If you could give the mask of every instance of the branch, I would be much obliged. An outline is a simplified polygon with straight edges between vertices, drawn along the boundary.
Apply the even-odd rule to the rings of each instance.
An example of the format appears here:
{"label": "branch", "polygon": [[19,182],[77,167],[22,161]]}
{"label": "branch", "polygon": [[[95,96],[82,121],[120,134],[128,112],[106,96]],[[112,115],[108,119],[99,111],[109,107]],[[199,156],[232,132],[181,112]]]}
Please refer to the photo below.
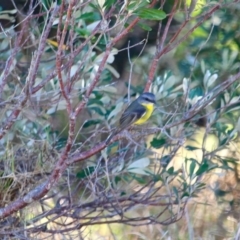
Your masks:
{"label": "branch", "polygon": [[30,93],[32,94],[32,87],[34,84],[36,76],[40,62],[41,57],[44,51],[43,51],[45,47],[47,37],[49,33],[56,14],[58,10],[58,7],[55,7],[55,8],[50,19],[48,23],[41,42],[35,55],[36,56],[32,58],[29,74],[26,81],[26,90],[25,88],[23,92],[19,97],[19,102],[6,121],[0,129],[0,139],[2,139],[5,135],[7,131],[11,128],[13,124],[17,119],[19,115],[26,103]]}
{"label": "branch", "polygon": [[[109,55],[113,46],[131,31],[131,30],[137,23],[141,19],[137,17],[132,23],[117,36],[107,45],[105,53],[101,63],[100,64],[97,72],[95,77],[90,86],[87,90],[85,95],[85,99],[83,99],[75,109],[74,113],[70,114],[69,120],[70,124],[69,129],[69,134],[68,138],[67,143],[56,165],[53,170],[51,175],[47,181],[36,188],[27,194],[22,198],[18,199],[10,204],[4,208],[0,209],[0,218],[4,218],[32,203],[32,202],[41,198],[51,189],[55,182],[57,182],[63,172],[71,161],[66,162],[67,157],[72,145],[73,141],[73,136],[76,122],[76,118],[81,111],[85,106],[87,102],[90,95],[97,84],[99,80]],[[102,143],[101,145],[94,148],[88,153],[93,155],[100,151],[106,147],[105,143]],[[76,54],[80,52],[85,45],[87,44],[87,40],[76,50]],[[93,32],[94,34],[99,30],[101,25],[99,23]],[[32,92],[40,89],[38,85],[38,87],[33,89]],[[158,1],[154,0],[150,6],[152,6]],[[88,38],[89,42],[91,38]],[[42,82],[41,86],[44,86]],[[39,65],[34,65],[37,67]],[[85,160],[85,155],[83,157]],[[61,49],[61,46],[58,47]]]}
{"label": "branch", "polygon": [[[210,17],[211,17],[214,12],[218,10],[221,6],[220,4],[216,4],[213,8],[210,9],[207,13],[202,16],[198,23],[187,32],[183,37],[176,41],[175,41],[178,36],[182,31],[182,30],[186,25],[189,21],[189,19],[188,19],[181,25],[179,29],[166,46],[159,51],[157,50],[154,58],[152,61],[151,65],[150,65],[147,83],[146,83],[144,91],[148,91],[152,83],[157,69],[157,65],[161,57],[165,54],[169,52],[181,43],[188,38],[191,33],[205,21]],[[177,4],[178,0],[175,0],[175,2],[171,15],[172,18],[175,12],[176,2]],[[168,28],[164,29],[168,31]],[[170,26],[168,25],[167,25],[168,27]]]}

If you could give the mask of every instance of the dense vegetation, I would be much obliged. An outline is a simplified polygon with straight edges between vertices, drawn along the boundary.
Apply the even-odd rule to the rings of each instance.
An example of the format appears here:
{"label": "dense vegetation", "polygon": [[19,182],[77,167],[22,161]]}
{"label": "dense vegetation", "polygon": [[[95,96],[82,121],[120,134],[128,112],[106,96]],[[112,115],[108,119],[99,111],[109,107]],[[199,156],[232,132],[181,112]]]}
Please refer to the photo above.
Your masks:
{"label": "dense vegetation", "polygon": [[[97,239],[101,236],[106,239],[221,239],[232,236],[238,239],[240,196],[239,142],[240,74],[240,40],[239,1],[228,0],[219,2],[211,1],[181,1],[177,0],[165,1],[72,0],[66,1],[39,0],[29,1],[0,1],[1,30],[0,37],[0,115],[0,237],[14,239],[66,239]],[[115,136],[108,145],[104,141],[117,125],[121,113],[128,103],[145,91],[150,91],[156,95],[157,105],[153,115],[148,123],[140,127],[134,127]]]}

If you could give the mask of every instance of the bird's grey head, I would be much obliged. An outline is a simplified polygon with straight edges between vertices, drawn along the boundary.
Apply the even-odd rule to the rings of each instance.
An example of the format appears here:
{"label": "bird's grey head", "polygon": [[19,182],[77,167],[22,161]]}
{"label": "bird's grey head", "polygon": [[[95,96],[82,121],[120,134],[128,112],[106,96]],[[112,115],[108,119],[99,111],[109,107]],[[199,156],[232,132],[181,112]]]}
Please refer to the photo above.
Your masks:
{"label": "bird's grey head", "polygon": [[142,103],[151,103],[155,104],[156,102],[155,95],[153,93],[147,92],[145,92],[139,96],[139,101]]}

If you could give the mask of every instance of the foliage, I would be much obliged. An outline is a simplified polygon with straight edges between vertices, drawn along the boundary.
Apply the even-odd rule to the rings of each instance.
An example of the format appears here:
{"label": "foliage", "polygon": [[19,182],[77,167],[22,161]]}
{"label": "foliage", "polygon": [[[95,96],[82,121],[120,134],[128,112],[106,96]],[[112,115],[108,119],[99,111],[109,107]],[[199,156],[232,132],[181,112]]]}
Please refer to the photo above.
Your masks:
{"label": "foliage", "polygon": [[[60,235],[64,238],[69,235],[83,237],[97,225],[123,224],[136,227],[141,226],[146,230],[148,225],[160,226],[165,238],[174,237],[170,225],[179,226],[188,209],[190,202],[196,199],[204,205],[212,204],[215,192],[222,207],[230,206],[235,218],[237,214],[234,190],[231,204],[221,199],[239,184],[238,172],[239,144],[238,133],[240,125],[239,106],[239,45],[238,28],[239,2],[228,0],[220,4],[212,1],[155,1],[125,1],[120,4],[116,0],[96,1],[58,1],[44,0],[25,5],[21,10],[25,14],[18,26],[7,28],[0,34],[1,67],[0,84],[1,112],[0,139],[0,208],[0,235],[18,238],[25,237],[39,239]],[[156,109],[149,123],[140,127],[135,126],[114,136],[108,146],[104,141],[117,125],[119,116],[130,99],[134,99],[144,91],[151,91],[156,95],[157,101]],[[189,230],[189,239],[202,234]],[[118,72],[119,64],[124,68],[124,72]],[[233,183],[226,180],[230,175],[233,179]],[[222,221],[224,211],[218,217]],[[180,236],[186,231],[180,230]]]}

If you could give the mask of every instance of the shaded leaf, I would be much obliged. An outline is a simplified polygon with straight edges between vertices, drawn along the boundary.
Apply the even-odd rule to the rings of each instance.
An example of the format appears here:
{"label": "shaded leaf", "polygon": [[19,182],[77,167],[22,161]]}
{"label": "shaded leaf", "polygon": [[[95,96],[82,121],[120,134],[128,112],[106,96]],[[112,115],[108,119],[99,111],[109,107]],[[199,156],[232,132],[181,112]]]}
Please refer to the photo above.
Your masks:
{"label": "shaded leaf", "polygon": [[133,178],[134,179],[140,184],[145,185],[143,184],[147,184],[147,180],[145,180],[145,179],[141,177],[136,177],[138,176],[134,175]]}
{"label": "shaded leaf", "polygon": [[91,119],[93,120],[89,120],[87,121],[83,124],[83,128],[85,128],[89,127],[93,125],[96,125],[102,122],[102,121],[97,119],[95,120]]}
{"label": "shaded leaf", "polygon": [[146,7],[149,3],[145,0],[141,0],[140,2],[138,1],[131,1],[130,3],[127,7],[127,8],[130,12],[131,10],[134,11],[134,10],[136,11],[143,8],[144,7]]}
{"label": "shaded leaf", "polygon": [[160,160],[161,166],[166,167],[169,163],[171,161],[172,157],[171,155],[167,155],[163,156]]}
{"label": "shaded leaf", "polygon": [[170,167],[167,171],[170,175],[174,174],[174,167]]}
{"label": "shaded leaf", "polygon": [[86,168],[77,173],[76,176],[77,178],[82,179],[90,175],[95,171],[96,167],[94,166],[90,166]]}
{"label": "shaded leaf", "polygon": [[192,146],[189,145],[185,146],[186,150],[192,151],[196,150],[200,149],[199,148]]}
{"label": "shaded leaf", "polygon": [[104,2],[103,8],[108,8],[112,6],[115,2],[115,0],[105,0],[105,4]]}
{"label": "shaded leaf", "polygon": [[196,160],[192,159],[191,162],[189,172],[190,178],[191,176],[191,179],[194,174],[196,167]]}
{"label": "shaded leaf", "polygon": [[151,144],[151,146],[157,149],[162,147],[166,142],[166,139],[164,138],[156,139],[158,138],[153,138],[153,139],[150,144]]}
{"label": "shaded leaf", "polygon": [[100,115],[103,116],[105,116],[105,112],[102,110],[105,110],[100,108],[100,107],[89,107],[89,110],[94,111]]}
{"label": "shaded leaf", "polygon": [[142,23],[139,23],[139,26],[144,30],[148,31],[152,31],[152,28],[146,24]]}
{"label": "shaded leaf", "polygon": [[145,8],[142,8],[136,11],[135,12],[136,15],[142,19],[153,20],[164,20],[162,19],[166,18],[166,14],[165,12],[161,10]]}
{"label": "shaded leaf", "polygon": [[178,200],[179,196],[178,191],[176,187],[174,185],[173,190],[173,191],[177,198]]}
{"label": "shaded leaf", "polygon": [[94,12],[88,12],[81,14],[79,18],[78,19],[90,20],[94,21],[92,20],[96,20],[93,18],[95,18],[94,16]]}
{"label": "shaded leaf", "polygon": [[209,165],[207,161],[203,161],[205,162],[201,165],[200,166],[196,173],[197,176],[202,175],[204,173],[208,172],[209,170]]}

